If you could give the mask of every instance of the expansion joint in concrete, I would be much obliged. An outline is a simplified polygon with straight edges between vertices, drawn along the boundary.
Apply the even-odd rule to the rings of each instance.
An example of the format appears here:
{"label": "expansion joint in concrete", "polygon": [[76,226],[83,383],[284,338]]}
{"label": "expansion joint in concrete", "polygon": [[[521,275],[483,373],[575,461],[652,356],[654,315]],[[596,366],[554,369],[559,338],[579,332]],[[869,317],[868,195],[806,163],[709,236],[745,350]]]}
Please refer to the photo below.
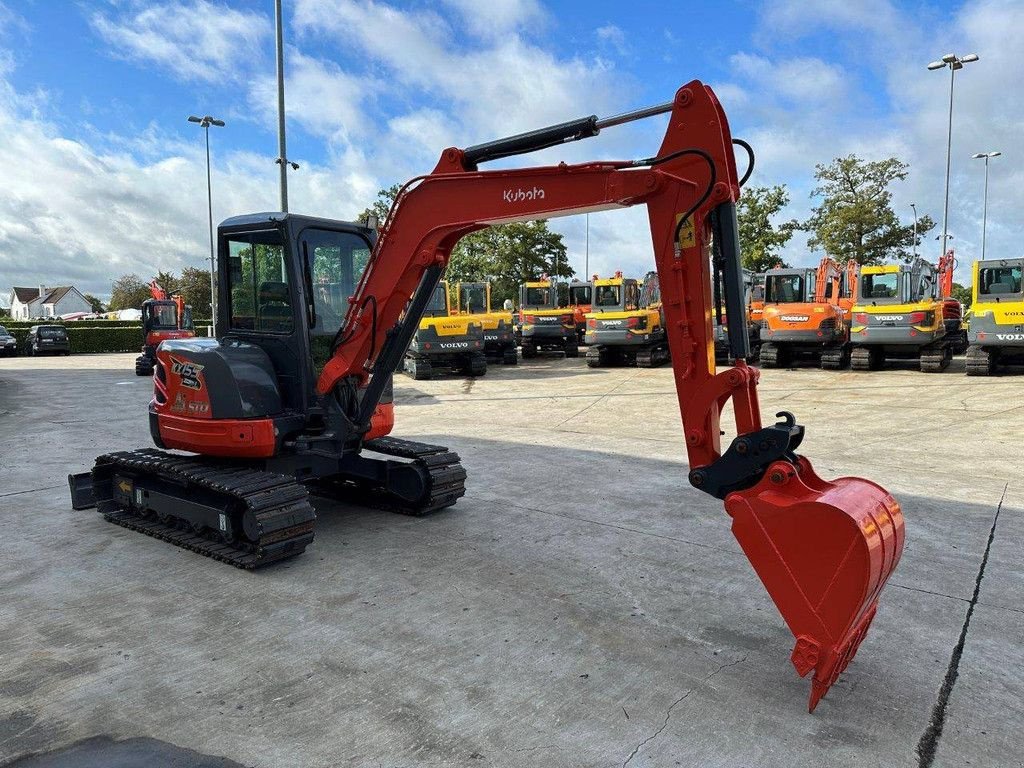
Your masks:
{"label": "expansion joint in concrete", "polygon": [[991,526],[988,539],[978,571],[974,590],[957,643],[953,650],[944,680],[942,685],[928,725],[922,735],[916,749],[919,759],[919,768],[929,768],[933,765],[944,727],[949,699],[955,686],[972,616],[979,599],[981,586],[994,538],[999,517],[1008,487],[1006,483],[996,509]]}

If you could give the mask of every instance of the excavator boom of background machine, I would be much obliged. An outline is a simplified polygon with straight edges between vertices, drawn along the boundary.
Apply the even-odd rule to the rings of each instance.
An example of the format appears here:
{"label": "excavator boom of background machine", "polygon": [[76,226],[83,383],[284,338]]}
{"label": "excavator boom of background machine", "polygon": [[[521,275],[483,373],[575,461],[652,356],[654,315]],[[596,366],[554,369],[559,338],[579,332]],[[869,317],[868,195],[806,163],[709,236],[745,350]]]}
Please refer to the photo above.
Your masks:
{"label": "excavator boom of background machine", "polygon": [[[735,206],[741,190],[734,155],[732,140],[724,112],[710,88],[695,80],[678,90],[672,103],[605,120],[590,117],[469,148],[444,150],[433,173],[409,181],[400,191],[363,274],[317,387],[324,394],[340,386],[363,392],[353,419],[358,428],[368,428],[374,407],[409,340],[403,312],[417,316],[435,288],[457,241],[471,232],[503,222],[552,217],[647,204],[692,486],[725,501],[735,536],[795,636],[792,662],[801,676],[814,672],[810,704],[812,710],[854,655],[875,614],[880,593],[903,552],[904,526],[899,505],[885,490],[870,481],[849,477],[825,482],[815,474],[809,461],[795,452],[804,434],[790,413],[771,426],[763,427],[756,390],[760,371],[745,364],[749,349]],[[668,131],[655,158],[491,171],[477,170],[481,163],[596,135],[602,128],[669,111]],[[711,286],[722,285],[734,366],[715,373]],[[737,436],[726,449],[721,445],[720,412],[732,400]]]}

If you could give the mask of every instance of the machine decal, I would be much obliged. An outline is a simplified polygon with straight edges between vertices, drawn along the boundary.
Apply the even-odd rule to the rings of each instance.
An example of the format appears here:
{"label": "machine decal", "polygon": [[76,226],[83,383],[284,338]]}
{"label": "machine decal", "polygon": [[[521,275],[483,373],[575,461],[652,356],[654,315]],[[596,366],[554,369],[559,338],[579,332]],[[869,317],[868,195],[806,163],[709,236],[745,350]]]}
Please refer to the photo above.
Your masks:
{"label": "machine decal", "polygon": [[882,322],[894,322],[902,321],[905,317],[901,315],[877,315],[876,319]]}
{"label": "machine decal", "polygon": [[788,322],[805,322],[809,320],[809,316],[805,315],[783,315],[779,318],[783,321]]}
{"label": "machine decal", "polygon": [[441,342],[437,345],[443,349],[469,349],[469,341],[464,341],[462,342]]}
{"label": "machine decal", "polygon": [[[695,235],[695,229],[692,218],[688,218],[679,231],[679,240],[678,244],[680,249],[690,248],[694,247],[696,242]],[[676,215],[677,226],[683,214]]]}
{"label": "machine decal", "polygon": [[203,385],[199,375],[205,366],[171,356],[172,373],[180,378],[182,386],[199,391]]}
{"label": "machine decal", "polygon": [[996,333],[996,338],[1001,341],[1024,341],[1024,333],[1006,334],[1000,334]]}
{"label": "machine decal", "polygon": [[527,191],[521,188],[515,189],[506,189],[503,194],[503,200],[509,203],[530,200],[541,200],[545,198],[545,192],[543,188],[535,187]]}

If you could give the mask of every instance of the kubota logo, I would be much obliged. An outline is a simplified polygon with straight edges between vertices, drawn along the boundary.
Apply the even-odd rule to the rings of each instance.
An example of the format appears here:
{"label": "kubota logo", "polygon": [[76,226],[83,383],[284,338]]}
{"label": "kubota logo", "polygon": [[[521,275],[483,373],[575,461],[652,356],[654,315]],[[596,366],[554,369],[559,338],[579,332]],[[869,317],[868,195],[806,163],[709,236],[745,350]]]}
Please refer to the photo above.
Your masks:
{"label": "kubota logo", "polygon": [[1012,334],[996,334],[996,338],[1001,341],[1024,341],[1024,333],[1016,333]]}
{"label": "kubota logo", "polygon": [[809,320],[809,316],[805,315],[783,315],[779,318],[783,321],[788,322],[805,322]]}
{"label": "kubota logo", "polygon": [[503,192],[503,198],[505,202],[510,203],[528,200],[541,200],[545,198],[545,192],[542,188],[534,187],[528,191],[521,188],[515,189],[508,189]]}
{"label": "kubota logo", "polygon": [[180,377],[182,386],[196,390],[202,390],[202,383],[198,376],[205,366],[189,361],[184,361],[171,356],[170,359],[172,366],[172,373]]}

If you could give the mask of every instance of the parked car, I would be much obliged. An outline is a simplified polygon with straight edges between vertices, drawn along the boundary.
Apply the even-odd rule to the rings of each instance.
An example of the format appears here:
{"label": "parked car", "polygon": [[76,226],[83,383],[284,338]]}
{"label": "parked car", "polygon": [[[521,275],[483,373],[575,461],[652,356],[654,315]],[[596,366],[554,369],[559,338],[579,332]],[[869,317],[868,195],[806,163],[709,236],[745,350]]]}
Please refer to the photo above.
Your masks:
{"label": "parked car", "polygon": [[31,327],[25,343],[27,355],[35,355],[48,353],[70,355],[70,344],[66,329],[59,325],[37,325]]}
{"label": "parked car", "polygon": [[13,356],[17,354],[17,343],[15,338],[2,326],[0,326],[0,355],[7,356]]}

